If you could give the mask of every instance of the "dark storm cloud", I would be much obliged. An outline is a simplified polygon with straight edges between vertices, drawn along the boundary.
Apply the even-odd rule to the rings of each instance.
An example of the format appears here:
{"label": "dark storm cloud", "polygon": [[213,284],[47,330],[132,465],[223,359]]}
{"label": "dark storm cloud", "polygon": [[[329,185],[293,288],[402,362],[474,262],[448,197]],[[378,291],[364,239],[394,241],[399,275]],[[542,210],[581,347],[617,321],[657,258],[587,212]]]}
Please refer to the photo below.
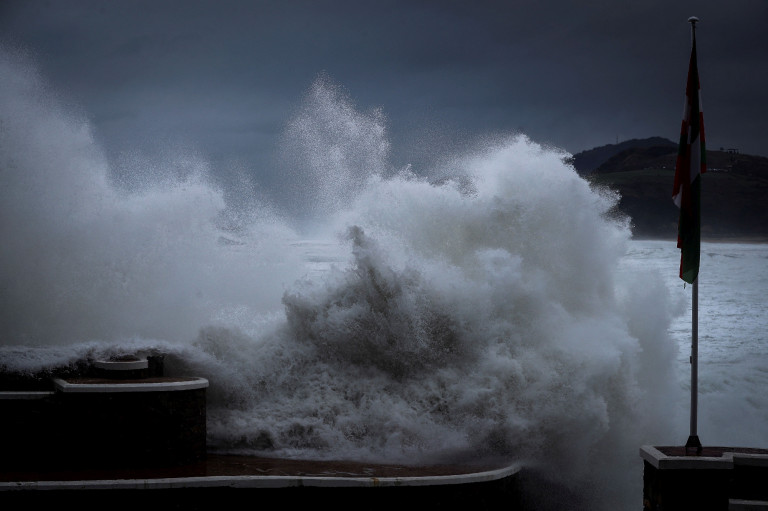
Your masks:
{"label": "dark storm cloud", "polygon": [[736,147],[748,153],[768,154],[765,138],[768,118],[762,95],[768,88],[768,70],[764,63],[768,40],[764,33],[768,4],[761,0],[666,2],[659,0],[626,3],[611,1],[279,1],[74,1],[5,1],[0,8],[2,39],[29,48],[54,88],[80,107],[92,121],[97,136],[111,153],[165,143],[190,143],[215,161],[241,160],[254,167],[267,165],[267,155],[274,150],[282,128],[319,72],[324,72],[347,90],[361,110],[380,106],[386,115],[396,163],[403,164],[486,134],[522,130],[535,140],[575,152],[622,139],[660,135],[675,140],[681,117],[690,41],[689,15],[699,16],[698,45],[709,147]]}

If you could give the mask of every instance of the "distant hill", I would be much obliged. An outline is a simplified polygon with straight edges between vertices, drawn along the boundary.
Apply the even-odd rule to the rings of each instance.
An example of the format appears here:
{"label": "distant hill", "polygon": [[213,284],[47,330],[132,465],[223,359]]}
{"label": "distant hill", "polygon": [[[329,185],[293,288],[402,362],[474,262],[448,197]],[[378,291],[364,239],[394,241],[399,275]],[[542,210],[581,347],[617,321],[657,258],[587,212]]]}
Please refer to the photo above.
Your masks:
{"label": "distant hill", "polygon": [[[620,197],[617,213],[631,217],[634,237],[647,238],[676,239],[678,211],[671,199],[678,145],[660,137],[613,144],[574,155],[572,162],[577,171],[597,187],[606,187],[619,193]],[[707,172],[702,178],[702,239],[748,239],[768,241],[768,158],[721,150],[707,152]],[[580,170],[576,166],[576,162],[586,166]]]}
{"label": "distant hill", "polygon": [[651,137],[643,139],[633,139],[615,144],[609,144],[578,153],[573,156],[571,162],[576,170],[582,175],[588,175],[598,169],[601,165],[614,156],[627,150],[635,150],[644,148],[669,147],[676,150],[677,144],[670,140],[660,137]]}

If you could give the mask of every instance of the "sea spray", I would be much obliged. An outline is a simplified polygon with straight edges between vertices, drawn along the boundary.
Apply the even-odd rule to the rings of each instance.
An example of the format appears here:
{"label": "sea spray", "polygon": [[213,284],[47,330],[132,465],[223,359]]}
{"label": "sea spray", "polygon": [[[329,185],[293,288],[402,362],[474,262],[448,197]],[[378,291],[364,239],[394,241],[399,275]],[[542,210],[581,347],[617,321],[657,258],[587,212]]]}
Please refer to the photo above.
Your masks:
{"label": "sea spray", "polygon": [[369,179],[389,175],[392,171],[388,160],[390,144],[386,136],[385,118],[381,109],[373,109],[364,113],[357,110],[347,91],[322,72],[308,90],[300,107],[287,124],[282,137],[280,154],[281,176],[280,187],[274,191],[284,200],[291,202],[291,216],[306,230],[321,229],[328,216],[345,209],[365,187]]}
{"label": "sea spray", "polygon": [[[614,481],[608,486],[621,493],[641,478],[633,468],[636,447],[643,435],[661,431],[671,415],[657,415],[657,402],[669,397],[674,347],[665,330],[672,316],[665,289],[656,276],[641,272],[617,281],[615,273],[630,233],[624,222],[609,217],[616,197],[593,190],[562,161],[562,153],[545,149],[522,136],[494,143],[454,163],[469,179],[447,180],[438,185],[405,172],[386,180],[372,180],[355,205],[342,216],[341,225],[352,225],[354,264],[329,290],[310,283],[306,292],[286,295],[288,317],[297,328],[297,338],[315,343],[321,354],[349,367],[359,367],[362,360],[377,377],[368,392],[376,394],[382,372],[402,388],[387,385],[388,400],[400,393],[405,408],[419,418],[420,440],[407,437],[409,447],[373,453],[380,458],[446,453],[447,457],[500,454],[556,468],[566,479],[582,487],[590,477]],[[402,310],[410,311],[405,330],[411,339],[402,340],[390,330],[402,324]],[[410,410],[414,394],[424,399],[419,410]],[[360,449],[371,449],[375,438],[363,438]],[[375,355],[383,349],[397,359]],[[417,366],[417,378],[406,377]],[[647,323],[648,314],[659,321]],[[358,377],[356,388],[366,386]],[[381,429],[373,424],[365,432]],[[366,423],[361,415],[355,424]]]}
{"label": "sea spray", "polygon": [[[493,140],[467,155],[452,155],[450,166],[433,172],[391,168],[383,116],[359,113],[348,100],[316,82],[309,104],[288,123],[297,155],[291,208],[259,203],[241,211],[209,176],[217,170],[198,157],[155,158],[139,178],[115,180],[115,173],[93,139],[87,122],[54,102],[26,63],[3,52],[2,239],[2,366],[7,370],[33,371],[121,352],[162,351],[168,373],[208,377],[208,432],[210,448],[230,452],[309,458],[343,458],[410,463],[475,461],[500,458],[534,467],[563,485],[604,502],[635,504],[641,482],[637,448],[663,431],[670,417],[656,412],[676,386],[668,327],[672,314],[666,289],[653,273],[617,271],[631,234],[626,221],[611,216],[617,197],[590,187],[565,161],[563,152],[542,146],[521,135]],[[321,246],[328,258],[307,257]]]}
{"label": "sea spray", "polygon": [[[60,344],[87,341],[121,342],[135,337],[189,341],[201,327],[238,316],[257,320],[261,312],[279,310],[279,300],[285,286],[303,274],[298,257],[285,249],[296,236],[270,205],[251,201],[245,209],[225,203],[226,192],[212,183],[210,165],[195,155],[169,151],[144,158],[132,166],[122,164],[123,174],[117,175],[96,143],[86,120],[61,106],[20,55],[4,51],[0,54],[2,117],[0,228],[3,247],[0,257],[1,302],[0,330],[4,344]],[[126,168],[136,172],[126,177]]]}

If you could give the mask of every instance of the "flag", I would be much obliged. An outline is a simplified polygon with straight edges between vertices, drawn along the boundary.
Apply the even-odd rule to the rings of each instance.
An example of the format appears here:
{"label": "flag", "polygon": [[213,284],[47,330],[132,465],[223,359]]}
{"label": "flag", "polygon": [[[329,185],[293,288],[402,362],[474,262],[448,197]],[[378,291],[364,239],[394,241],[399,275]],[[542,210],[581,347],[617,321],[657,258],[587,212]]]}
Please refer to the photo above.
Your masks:
{"label": "flag", "polygon": [[673,200],[679,210],[677,247],[681,249],[680,278],[691,285],[698,277],[700,258],[700,213],[701,175],[706,171],[706,159],[703,115],[697,61],[695,34],[694,30],[687,81],[685,110],[682,123],[673,190]]}

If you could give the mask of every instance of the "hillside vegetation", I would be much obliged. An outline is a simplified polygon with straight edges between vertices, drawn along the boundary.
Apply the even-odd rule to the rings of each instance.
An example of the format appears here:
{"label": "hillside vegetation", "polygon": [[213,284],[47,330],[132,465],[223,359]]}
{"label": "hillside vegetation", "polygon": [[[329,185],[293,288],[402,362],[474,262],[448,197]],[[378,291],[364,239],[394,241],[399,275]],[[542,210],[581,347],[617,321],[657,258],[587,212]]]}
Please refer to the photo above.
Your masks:
{"label": "hillside vegetation", "polygon": [[[657,137],[640,141],[627,141],[621,148],[612,145],[598,148],[604,160],[586,159],[577,154],[570,163],[595,187],[606,187],[621,194],[617,212],[631,218],[634,237],[641,238],[676,239],[678,210],[671,200],[678,144]],[[707,151],[707,171],[702,177],[702,240],[745,240],[768,241],[768,158],[725,151]],[[584,166],[583,161],[590,161],[590,166]]]}

